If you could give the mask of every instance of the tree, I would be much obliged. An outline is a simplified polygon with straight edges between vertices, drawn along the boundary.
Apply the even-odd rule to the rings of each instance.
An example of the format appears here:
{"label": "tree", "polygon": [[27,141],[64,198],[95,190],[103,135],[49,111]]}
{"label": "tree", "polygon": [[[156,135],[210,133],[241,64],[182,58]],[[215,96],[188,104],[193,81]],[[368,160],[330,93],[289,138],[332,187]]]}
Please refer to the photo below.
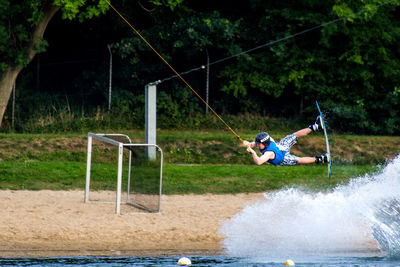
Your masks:
{"label": "tree", "polygon": [[[229,66],[219,76],[227,81],[222,90],[237,98],[242,107],[249,107],[258,110],[272,107],[276,103],[284,103],[278,110],[285,114],[297,114],[299,105],[291,105],[286,101],[294,99],[300,103],[306,102],[312,104],[316,98],[330,109],[330,126],[337,130],[365,133],[377,133],[381,131],[392,134],[400,130],[399,107],[399,88],[400,64],[398,43],[400,39],[399,22],[398,17],[399,3],[385,0],[363,1],[324,1],[302,0],[295,2],[274,2],[253,0],[253,8],[252,17],[244,20],[248,25],[246,29],[256,28],[243,38],[247,44],[254,38],[265,43],[295,34],[330,21],[335,22],[275,44],[253,53],[245,60],[238,60],[238,64]],[[261,11],[263,17],[256,13]],[[280,96],[284,99],[277,101]],[[255,103],[261,103],[258,107]],[[271,114],[270,109],[266,113]],[[287,108],[291,108],[288,113]]]}
{"label": "tree", "polygon": [[104,13],[108,8],[107,2],[103,0],[22,0],[18,1],[12,0],[2,0],[0,3],[0,127],[12,90],[13,85],[18,75],[24,67],[30,63],[36,54],[46,51],[47,42],[43,38],[44,33],[48,24],[55,14],[60,10],[62,11],[62,18],[71,20],[77,18],[82,21]]}
{"label": "tree", "polygon": [[[199,1],[190,5],[181,5],[173,10],[164,9],[151,13],[152,20],[146,25],[147,27],[140,32],[168,62],[180,73],[206,63],[206,55],[209,54],[210,58],[216,59],[240,51],[240,47],[236,44],[236,40],[240,34],[240,20],[236,19],[231,20],[222,16],[220,11],[214,10],[215,6],[202,3],[206,7],[200,8],[192,5],[199,5]],[[174,74],[138,36],[133,35],[113,44],[113,51],[121,57],[124,62],[118,72],[125,84],[130,83],[129,88],[142,88],[145,84],[160,79],[172,77]],[[167,116],[169,121],[182,121],[188,116],[204,110],[203,104],[184,84],[180,79],[168,79],[158,87],[162,89],[158,95],[158,115]],[[184,79],[204,98],[204,94],[199,90],[203,85],[203,78],[206,72],[202,69],[201,71],[195,71],[184,75]],[[136,96],[143,94],[143,89],[133,91]],[[212,94],[218,94],[218,90],[214,90]],[[214,89],[219,87],[213,83]],[[213,10],[203,10],[209,8]],[[132,108],[137,105],[132,104]]]}

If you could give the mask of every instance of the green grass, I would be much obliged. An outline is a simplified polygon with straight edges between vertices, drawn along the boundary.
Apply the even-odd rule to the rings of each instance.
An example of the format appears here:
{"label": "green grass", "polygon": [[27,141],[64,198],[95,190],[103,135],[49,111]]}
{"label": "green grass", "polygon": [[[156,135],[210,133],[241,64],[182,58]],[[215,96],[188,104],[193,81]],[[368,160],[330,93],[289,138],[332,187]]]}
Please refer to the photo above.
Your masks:
{"label": "green grass", "polygon": [[[157,135],[157,142],[164,152],[163,194],[185,194],[262,192],[269,190],[277,190],[290,186],[303,187],[309,190],[329,190],[338,184],[345,183],[351,178],[376,171],[378,164],[383,164],[400,153],[400,137],[380,136],[331,135],[331,149],[333,156],[333,176],[331,182],[327,179],[326,166],[314,165],[286,167],[274,167],[268,164],[261,166],[255,166],[244,148],[238,146],[239,142],[230,132],[214,130],[158,130]],[[70,133],[68,134],[0,134],[0,189],[18,190],[22,189],[39,190],[43,189],[60,190],[83,190],[85,183],[87,134]],[[95,190],[116,190],[116,148],[96,145],[94,150],[91,188]],[[292,149],[292,153],[299,156],[306,156],[324,153],[325,147],[324,138],[320,132],[301,139]],[[128,134],[135,143],[144,143],[144,132],[139,130],[117,131]],[[257,131],[242,131],[238,133],[245,139],[252,140]],[[279,140],[286,132],[270,132],[274,138]],[[144,175],[151,171],[146,170],[139,172]]]}
{"label": "green grass", "polygon": [[340,183],[346,183],[350,177],[355,177],[366,174],[364,173],[377,171],[377,167],[365,166],[342,166],[333,168],[334,174],[332,180],[328,180],[326,166],[316,166],[312,165],[306,166],[281,167],[246,165],[222,165],[218,166],[214,165],[186,166],[176,165],[169,165],[165,167],[164,182],[164,188],[167,193],[178,194],[187,192],[199,194],[210,193],[224,194],[225,193],[236,193],[259,192],[274,190],[278,190],[285,187],[302,187],[311,190],[324,190],[332,188]]}
{"label": "green grass", "polygon": [[[171,164],[241,164],[248,165],[253,163],[243,148],[239,147],[239,142],[230,132],[213,130],[200,130],[196,131],[184,130],[158,130],[157,135],[157,144],[163,149],[166,163]],[[87,134],[0,134],[0,161],[57,161],[62,162],[69,161],[84,162],[86,157]],[[331,148],[334,165],[375,165],[384,163],[389,159],[393,158],[400,153],[400,136],[372,136],[342,135],[330,134]],[[322,133],[315,133],[301,139],[292,149],[292,153],[299,156],[314,156],[325,152],[325,145]],[[118,132],[129,134],[134,143],[144,143],[144,132],[136,130]],[[243,139],[252,140],[257,132],[239,132]],[[271,132],[272,135],[277,141],[288,133],[276,132]]]}
{"label": "green grass", "polygon": [[0,178],[0,189],[9,189],[16,190],[20,189],[37,190],[45,189],[56,190],[67,190],[84,188],[85,182],[85,175],[86,164],[75,162],[0,162],[0,167],[2,174]]}
{"label": "green grass", "polygon": [[[326,166],[319,166],[315,165],[305,166],[281,167],[246,165],[184,165],[166,164],[163,170],[163,194],[198,194],[213,193],[217,194],[234,193],[262,192],[270,190],[278,190],[285,187],[300,187],[315,191],[330,189],[341,183],[345,183],[351,178],[377,171],[378,167],[368,166],[334,166],[332,180],[327,179]],[[85,185],[86,164],[79,162],[0,162],[0,168],[3,174],[0,178],[0,189],[18,190],[22,189],[35,190],[47,189],[52,190],[83,190]],[[92,173],[93,180],[91,186],[92,190],[115,190],[116,184],[116,169],[115,164],[98,164]]]}

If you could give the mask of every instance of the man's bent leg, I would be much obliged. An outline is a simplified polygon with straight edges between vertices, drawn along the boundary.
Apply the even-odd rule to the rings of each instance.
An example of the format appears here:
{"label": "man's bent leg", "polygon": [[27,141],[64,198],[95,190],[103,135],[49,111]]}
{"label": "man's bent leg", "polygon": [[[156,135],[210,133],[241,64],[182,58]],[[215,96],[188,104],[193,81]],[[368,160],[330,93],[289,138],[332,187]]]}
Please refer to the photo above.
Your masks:
{"label": "man's bent leg", "polygon": [[316,158],[314,157],[298,157],[298,164],[309,164],[314,163],[316,162]]}
{"label": "man's bent leg", "polygon": [[308,128],[302,129],[294,133],[295,136],[297,137],[301,137],[305,136],[314,131],[314,132],[316,131],[324,128],[322,124],[322,120],[320,116],[318,116],[315,123],[309,126]]}
{"label": "man's bent leg", "polygon": [[297,138],[305,136],[312,132],[313,131],[309,128],[305,128],[303,129],[302,129],[294,133],[294,134]]}

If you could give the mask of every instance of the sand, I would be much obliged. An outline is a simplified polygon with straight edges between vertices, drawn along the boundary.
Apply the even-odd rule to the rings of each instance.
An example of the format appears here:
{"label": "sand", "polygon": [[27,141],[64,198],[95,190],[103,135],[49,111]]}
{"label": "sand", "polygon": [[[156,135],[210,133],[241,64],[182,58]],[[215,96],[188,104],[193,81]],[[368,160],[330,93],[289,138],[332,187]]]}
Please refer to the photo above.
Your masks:
{"label": "sand", "polygon": [[[22,256],[86,255],[155,254],[166,253],[176,251],[203,251],[203,253],[218,253],[222,250],[221,243],[224,237],[219,231],[224,222],[228,220],[247,205],[263,198],[262,193],[229,195],[162,195],[161,213],[155,213],[138,212],[129,208],[122,208],[122,215],[115,214],[115,205],[107,203],[84,203],[84,191],[14,191],[6,190],[0,192],[0,256]],[[114,195],[116,192],[101,192],[106,195]]]}

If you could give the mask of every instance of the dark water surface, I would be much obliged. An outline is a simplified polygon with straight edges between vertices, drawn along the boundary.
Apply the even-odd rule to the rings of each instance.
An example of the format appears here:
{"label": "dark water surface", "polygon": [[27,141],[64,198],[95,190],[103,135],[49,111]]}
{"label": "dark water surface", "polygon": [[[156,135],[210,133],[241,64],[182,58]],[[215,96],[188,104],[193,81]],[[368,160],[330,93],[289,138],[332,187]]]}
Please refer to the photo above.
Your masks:
{"label": "dark water surface", "polygon": [[[89,267],[98,266],[178,266],[178,260],[182,257],[188,257],[191,261],[193,266],[284,266],[283,263],[288,258],[264,257],[234,257],[228,256],[216,251],[174,251],[169,251],[130,251],[116,251],[108,252],[108,256],[100,256],[105,252],[97,251],[91,251],[91,256],[31,256],[35,253],[38,255],[45,255],[45,251],[25,251],[16,256],[10,251],[6,254],[3,250],[0,260],[0,266],[85,266]],[[400,266],[400,258],[393,258],[382,256],[366,255],[361,256],[357,255],[340,256],[302,257],[296,257],[292,258],[296,266],[313,266],[340,267],[344,266],[365,267],[391,267]],[[57,254],[62,255],[62,253],[71,254],[72,251],[57,252],[53,251],[53,255]],[[125,254],[124,256],[117,256],[116,254]],[[126,254],[136,255],[138,256],[127,256]],[[82,250],[80,253],[85,254]],[[113,257],[109,255],[115,254]],[[98,256],[93,255],[98,254]]]}

